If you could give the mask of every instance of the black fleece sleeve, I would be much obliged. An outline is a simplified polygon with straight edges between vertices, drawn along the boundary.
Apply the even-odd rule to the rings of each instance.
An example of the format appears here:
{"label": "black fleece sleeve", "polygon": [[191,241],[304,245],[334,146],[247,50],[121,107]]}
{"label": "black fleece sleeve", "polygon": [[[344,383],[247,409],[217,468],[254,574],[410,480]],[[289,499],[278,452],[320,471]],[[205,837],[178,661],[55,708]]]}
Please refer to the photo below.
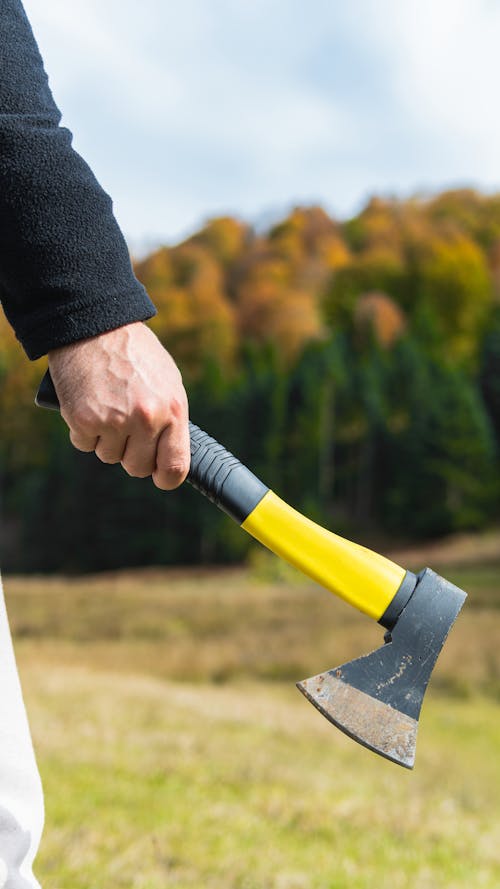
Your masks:
{"label": "black fleece sleeve", "polygon": [[20,0],[0,0],[0,297],[4,311],[29,357],[34,359],[57,347],[154,315],[155,309],[141,284],[134,277],[126,245],[113,214],[111,200],[97,182],[89,167],[73,149],[71,132],[59,125],[61,117],[52,97],[40,54]]}

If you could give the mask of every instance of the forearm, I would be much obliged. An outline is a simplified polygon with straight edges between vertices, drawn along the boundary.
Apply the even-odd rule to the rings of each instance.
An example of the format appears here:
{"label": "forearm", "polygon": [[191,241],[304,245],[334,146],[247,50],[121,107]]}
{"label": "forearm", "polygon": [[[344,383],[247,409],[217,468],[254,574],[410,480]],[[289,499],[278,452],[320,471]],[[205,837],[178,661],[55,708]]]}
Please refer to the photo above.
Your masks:
{"label": "forearm", "polygon": [[0,290],[3,308],[30,358],[35,358],[51,349],[138,320],[144,320],[154,315],[154,308],[143,288],[133,275],[126,245],[113,215],[111,202],[82,158],[72,149],[70,131],[60,126],[60,114],[52,98],[37,46],[19,0],[0,0]]}

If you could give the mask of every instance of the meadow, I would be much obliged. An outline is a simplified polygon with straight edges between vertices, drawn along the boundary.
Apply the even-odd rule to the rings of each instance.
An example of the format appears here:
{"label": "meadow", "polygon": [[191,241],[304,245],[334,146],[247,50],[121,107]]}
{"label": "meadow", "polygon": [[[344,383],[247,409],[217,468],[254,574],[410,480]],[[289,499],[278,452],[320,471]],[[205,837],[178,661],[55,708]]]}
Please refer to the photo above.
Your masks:
{"label": "meadow", "polygon": [[46,794],[46,831],[36,873],[45,889],[216,889],[460,889],[498,889],[500,878],[500,567],[495,546],[483,548],[483,561],[463,557],[464,546],[439,553],[431,565],[465,587],[471,596],[439,660],[422,713],[415,771],[408,772],[368,752],[334,729],[294,688],[294,682],[367,651],[381,642],[381,628],[259,551],[248,569],[131,571],[74,578],[10,577],[5,584],[11,623]]}

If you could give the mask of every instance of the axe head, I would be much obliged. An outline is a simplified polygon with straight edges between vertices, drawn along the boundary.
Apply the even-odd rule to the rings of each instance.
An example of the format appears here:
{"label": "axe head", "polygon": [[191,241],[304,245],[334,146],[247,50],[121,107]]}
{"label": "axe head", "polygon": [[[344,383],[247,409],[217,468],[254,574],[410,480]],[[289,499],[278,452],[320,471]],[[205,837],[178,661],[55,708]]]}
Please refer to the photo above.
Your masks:
{"label": "axe head", "polygon": [[385,644],[374,652],[297,684],[298,688],[324,716],[345,733],[361,744],[388,759],[409,769],[414,765],[418,723],[423,697],[435,663],[450,630],[466,598],[466,593],[426,568],[419,576],[414,591],[397,619],[385,636]]}

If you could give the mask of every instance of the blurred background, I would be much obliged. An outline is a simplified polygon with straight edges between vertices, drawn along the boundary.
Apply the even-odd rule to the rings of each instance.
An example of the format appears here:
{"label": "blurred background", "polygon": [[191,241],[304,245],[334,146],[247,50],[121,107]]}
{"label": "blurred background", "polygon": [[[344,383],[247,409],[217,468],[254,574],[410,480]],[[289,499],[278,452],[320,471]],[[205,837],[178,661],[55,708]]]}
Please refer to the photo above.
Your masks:
{"label": "blurred background", "polygon": [[291,684],[380,643],[375,627],[280,565],[188,486],[170,495],[72,449],[60,417],[33,408],[33,397],[47,362],[29,363],[0,314],[0,555],[9,606],[48,797],[48,833],[41,861],[47,885],[280,889],[496,887],[500,884],[499,823],[500,577],[500,121],[498,114],[500,8],[486,0],[314,2],[195,0],[178,3],[120,0],[25,0],[54,93],[75,143],[113,199],[138,275],[159,310],[151,325],[181,366],[194,420],[221,441],[291,504],[331,529],[385,552],[413,570],[429,564],[470,592],[468,606],[443,654],[425,713],[420,770],[411,778],[356,747],[296,701]]}
{"label": "blurred background", "polygon": [[[75,142],[112,196],[141,280],[159,309],[152,326],[179,362],[190,397],[192,418],[221,440],[277,490],[312,517],[358,539],[393,544],[486,527],[499,520],[500,350],[500,122],[494,113],[500,61],[495,50],[500,14],[490,3],[400,4],[362,0],[346,8],[325,4],[217,2],[208,10],[200,0],[175,5],[149,0],[140,10],[135,3],[26,2],[64,120],[75,134]],[[169,496],[71,451],[62,422],[33,410],[31,399],[43,366],[29,365],[1,319],[1,411],[2,565],[9,571],[88,571],[139,565],[240,562],[251,543],[189,489]]]}

